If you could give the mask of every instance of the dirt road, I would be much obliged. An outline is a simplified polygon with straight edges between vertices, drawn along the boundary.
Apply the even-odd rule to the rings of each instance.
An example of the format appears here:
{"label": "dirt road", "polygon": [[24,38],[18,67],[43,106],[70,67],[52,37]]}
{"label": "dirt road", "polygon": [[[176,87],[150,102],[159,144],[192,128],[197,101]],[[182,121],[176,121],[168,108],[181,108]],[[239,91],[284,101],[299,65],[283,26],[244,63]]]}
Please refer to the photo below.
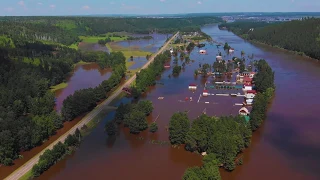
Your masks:
{"label": "dirt road", "polygon": [[[77,128],[79,129],[88,123],[107,106],[118,96],[121,94],[123,86],[124,87],[128,87],[136,78],[136,74],[129,79],[119,88],[110,96],[93,110],[89,113],[78,123],[67,132],[59,137],[59,138],[39,153],[8,176],[5,180],[16,180],[20,178],[29,171],[31,170],[34,165],[38,162],[40,155],[41,155],[48,149],[52,149],[54,145],[61,141],[62,142],[64,142],[68,135],[73,134]],[[172,36],[170,40],[166,42],[160,50],[155,54],[151,56],[149,60],[141,69],[145,69],[146,68],[153,62],[155,57],[163,52],[174,38],[180,33],[178,32],[173,36]]]}

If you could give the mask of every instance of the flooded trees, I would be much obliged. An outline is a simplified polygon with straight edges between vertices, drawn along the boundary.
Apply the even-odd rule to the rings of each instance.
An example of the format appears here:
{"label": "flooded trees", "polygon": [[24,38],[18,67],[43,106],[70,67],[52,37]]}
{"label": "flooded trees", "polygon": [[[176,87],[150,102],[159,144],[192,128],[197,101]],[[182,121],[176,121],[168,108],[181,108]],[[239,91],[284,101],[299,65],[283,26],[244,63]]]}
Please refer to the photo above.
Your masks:
{"label": "flooded trees", "polygon": [[126,114],[124,118],[125,118],[125,121],[128,126],[130,130],[130,133],[137,134],[144,130],[148,128],[148,126],[144,112],[135,110],[135,111],[130,112],[130,114]]}
{"label": "flooded trees", "polygon": [[182,178],[184,180],[205,180],[203,179],[210,180],[221,180],[221,177],[219,171],[218,163],[215,156],[213,154],[209,154],[209,155],[204,156],[203,161],[203,166],[201,167],[192,167],[187,169],[184,174]]}
{"label": "flooded trees", "polygon": [[186,113],[180,112],[174,114],[173,115],[170,120],[169,125],[169,137],[171,144],[184,144],[187,133],[189,130],[190,126],[190,122]]}
{"label": "flooded trees", "polygon": [[156,122],[152,122],[149,127],[149,131],[153,133],[154,133],[158,130],[158,126]]}
{"label": "flooded trees", "polygon": [[172,73],[175,77],[176,76],[180,74],[182,68],[180,67],[182,66],[174,66]]}
{"label": "flooded trees", "polygon": [[115,122],[111,120],[112,121],[108,121],[105,126],[105,130],[109,136],[111,136],[116,135],[117,131],[117,126]]}

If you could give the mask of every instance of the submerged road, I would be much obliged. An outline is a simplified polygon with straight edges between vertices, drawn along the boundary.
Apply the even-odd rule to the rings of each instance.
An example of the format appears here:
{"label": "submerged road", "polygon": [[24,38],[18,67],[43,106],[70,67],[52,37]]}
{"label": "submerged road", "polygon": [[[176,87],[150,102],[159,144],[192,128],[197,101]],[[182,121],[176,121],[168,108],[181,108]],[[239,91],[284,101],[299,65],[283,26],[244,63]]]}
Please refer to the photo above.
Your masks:
{"label": "submerged road", "polygon": [[[112,95],[110,96],[93,110],[89,113],[80,121],[73,127],[67,132],[59,137],[59,138],[44,149],[39,153],[16,170],[7,177],[6,176],[5,180],[17,180],[20,178],[29,171],[31,170],[34,165],[38,162],[39,158],[46,150],[51,149],[59,142],[64,142],[68,135],[73,134],[75,133],[76,129],[81,129],[81,128],[92,120],[93,120],[95,116],[99,114],[104,108],[108,108],[108,105],[117,97],[121,94],[123,86],[124,87],[128,87],[136,78],[136,74],[134,74],[131,78],[126,81],[125,83],[112,93]],[[155,57],[165,51],[170,43],[179,33],[178,31],[177,33],[168,40],[157,53],[151,56],[149,60],[141,69],[145,69],[146,68],[153,62]],[[111,107],[109,108],[113,108],[115,107]]]}

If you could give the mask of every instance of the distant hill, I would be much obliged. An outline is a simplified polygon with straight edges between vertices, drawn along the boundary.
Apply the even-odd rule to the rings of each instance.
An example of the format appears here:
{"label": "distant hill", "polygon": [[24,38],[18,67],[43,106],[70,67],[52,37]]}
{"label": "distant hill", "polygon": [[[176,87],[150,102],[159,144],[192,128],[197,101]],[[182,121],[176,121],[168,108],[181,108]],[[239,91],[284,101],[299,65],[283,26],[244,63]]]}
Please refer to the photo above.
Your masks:
{"label": "distant hill", "polygon": [[220,25],[221,28],[226,27],[227,29],[232,31],[244,38],[250,40],[257,41],[269,45],[286,49],[292,51],[294,51],[301,55],[306,55],[316,59],[320,60],[320,18],[305,18],[299,22],[298,20],[282,23],[277,23],[273,24],[252,22],[238,22]]}

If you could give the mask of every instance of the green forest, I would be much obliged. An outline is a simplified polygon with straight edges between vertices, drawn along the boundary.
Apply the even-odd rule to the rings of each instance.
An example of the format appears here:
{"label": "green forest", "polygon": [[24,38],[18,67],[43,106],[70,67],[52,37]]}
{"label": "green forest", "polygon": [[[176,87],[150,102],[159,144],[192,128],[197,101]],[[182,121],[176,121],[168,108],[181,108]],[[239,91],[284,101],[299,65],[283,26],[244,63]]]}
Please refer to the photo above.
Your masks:
{"label": "green forest", "polygon": [[[296,53],[300,55],[304,55],[320,60],[320,18],[305,18],[300,21],[296,20],[288,22],[271,24],[264,23],[250,22],[245,22],[225,23],[218,26],[221,28],[225,27],[236,34],[241,36],[246,39],[254,41],[296,52]],[[251,28],[255,28],[253,30],[250,31]]]}

